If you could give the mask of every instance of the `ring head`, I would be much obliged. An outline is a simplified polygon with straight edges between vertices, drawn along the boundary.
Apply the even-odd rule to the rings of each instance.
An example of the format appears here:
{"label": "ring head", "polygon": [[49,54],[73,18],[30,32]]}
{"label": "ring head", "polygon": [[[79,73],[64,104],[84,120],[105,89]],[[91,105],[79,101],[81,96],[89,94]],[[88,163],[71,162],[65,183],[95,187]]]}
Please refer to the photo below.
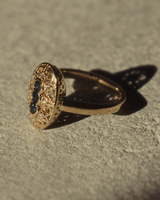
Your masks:
{"label": "ring head", "polygon": [[39,129],[43,129],[47,127],[53,123],[58,117],[61,112],[61,108],[66,92],[66,90],[64,78],[62,72],[55,66],[48,63],[41,63],[41,64],[37,66],[33,73],[29,84],[28,93],[27,105],[29,116],[31,123],[35,128]]}

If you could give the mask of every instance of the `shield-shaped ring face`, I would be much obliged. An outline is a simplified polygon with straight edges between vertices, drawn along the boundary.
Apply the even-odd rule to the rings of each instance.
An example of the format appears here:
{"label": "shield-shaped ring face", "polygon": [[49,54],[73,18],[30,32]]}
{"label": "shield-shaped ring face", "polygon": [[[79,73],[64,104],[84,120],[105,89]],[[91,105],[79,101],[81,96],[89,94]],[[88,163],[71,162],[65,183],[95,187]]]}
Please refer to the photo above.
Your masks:
{"label": "shield-shaped ring face", "polygon": [[66,91],[64,78],[62,73],[57,67],[52,65],[48,63],[42,63],[35,69],[32,76],[29,84],[28,93],[28,97],[27,104],[29,116],[31,123],[35,128],[39,129],[43,129],[47,127],[55,121],[59,115],[61,111],[61,106],[63,103],[63,101]]}

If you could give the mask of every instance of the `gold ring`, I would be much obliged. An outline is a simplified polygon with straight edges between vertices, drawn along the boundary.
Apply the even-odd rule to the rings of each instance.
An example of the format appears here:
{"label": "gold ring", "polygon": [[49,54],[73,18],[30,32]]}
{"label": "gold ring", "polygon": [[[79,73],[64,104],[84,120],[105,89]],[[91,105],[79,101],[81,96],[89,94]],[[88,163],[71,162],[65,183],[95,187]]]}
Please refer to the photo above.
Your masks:
{"label": "gold ring", "polygon": [[[88,115],[101,115],[115,113],[119,110],[121,106],[125,101],[126,95],[122,88],[114,82],[102,76],[92,72],[88,72],[80,70],[70,69],[59,69],[55,66],[49,63],[42,63],[38,65],[34,71],[29,84],[28,92],[27,105],[29,116],[31,123],[35,128],[40,129],[44,129],[56,121],[62,110],[63,111],[77,114]],[[93,82],[94,81],[97,85],[101,85],[106,88],[106,90],[116,97],[113,101],[105,103],[92,103],[81,101],[73,100],[66,97],[66,89],[65,82],[64,78],[71,78],[86,79]]]}

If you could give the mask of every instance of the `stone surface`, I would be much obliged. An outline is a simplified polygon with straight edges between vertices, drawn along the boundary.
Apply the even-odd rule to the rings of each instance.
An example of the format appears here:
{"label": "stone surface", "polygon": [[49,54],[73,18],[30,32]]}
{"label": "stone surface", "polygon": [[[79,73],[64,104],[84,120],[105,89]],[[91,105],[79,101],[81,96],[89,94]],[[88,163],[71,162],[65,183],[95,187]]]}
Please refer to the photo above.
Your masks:
{"label": "stone surface", "polygon": [[36,103],[35,102],[31,102],[30,107],[30,111],[33,115],[36,111],[38,109],[36,107]]}
{"label": "stone surface", "polygon": [[35,90],[33,93],[33,100],[36,104],[38,100],[38,94]]}
{"label": "stone surface", "polygon": [[[124,0],[120,1],[102,0],[84,0],[78,1],[70,0],[66,1],[50,0],[46,1],[42,0],[36,1],[19,0],[9,1],[1,0],[0,7],[1,30],[0,35],[1,46],[0,51],[1,58],[0,63],[0,200],[45,200],[69,200],[89,199],[112,200],[136,200],[160,200],[160,97],[159,87],[160,83],[160,75],[159,71],[160,61],[160,28],[159,24],[160,18],[160,0],[138,0],[132,1]],[[33,71],[40,62],[49,62],[61,68],[72,68],[90,71],[95,71],[108,77],[120,84],[127,93],[127,101],[119,112],[115,114],[100,116],[85,116],[62,113],[57,123],[46,130],[38,131],[31,126],[28,116],[26,103],[28,86]],[[72,92],[73,88],[67,85],[67,93]]]}
{"label": "stone surface", "polygon": [[35,84],[35,91],[39,92],[41,88],[41,86],[40,81],[36,81]]}

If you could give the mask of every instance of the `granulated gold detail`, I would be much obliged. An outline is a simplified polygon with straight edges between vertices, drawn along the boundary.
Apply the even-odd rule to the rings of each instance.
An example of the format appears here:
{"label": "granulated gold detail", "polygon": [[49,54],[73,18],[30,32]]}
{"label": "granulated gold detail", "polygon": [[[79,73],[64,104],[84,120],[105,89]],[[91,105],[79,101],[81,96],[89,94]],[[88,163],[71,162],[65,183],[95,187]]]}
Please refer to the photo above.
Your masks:
{"label": "granulated gold detail", "polygon": [[[61,106],[63,102],[63,98],[65,94],[65,86],[62,73],[54,66],[48,63],[42,63],[35,69],[31,78],[31,79],[28,90],[28,99],[27,104],[28,106],[29,116],[31,123],[35,128],[40,129],[44,129],[56,120],[61,111]],[[33,96],[32,96],[35,89],[35,82],[38,80],[41,84],[41,88],[39,92],[38,93],[38,100],[36,104],[36,111],[33,115],[30,110],[30,105],[33,100]],[[62,79],[61,82],[61,91],[58,91],[59,86],[58,84],[58,80],[59,80]],[[62,96],[61,100],[59,100],[59,96]]]}

